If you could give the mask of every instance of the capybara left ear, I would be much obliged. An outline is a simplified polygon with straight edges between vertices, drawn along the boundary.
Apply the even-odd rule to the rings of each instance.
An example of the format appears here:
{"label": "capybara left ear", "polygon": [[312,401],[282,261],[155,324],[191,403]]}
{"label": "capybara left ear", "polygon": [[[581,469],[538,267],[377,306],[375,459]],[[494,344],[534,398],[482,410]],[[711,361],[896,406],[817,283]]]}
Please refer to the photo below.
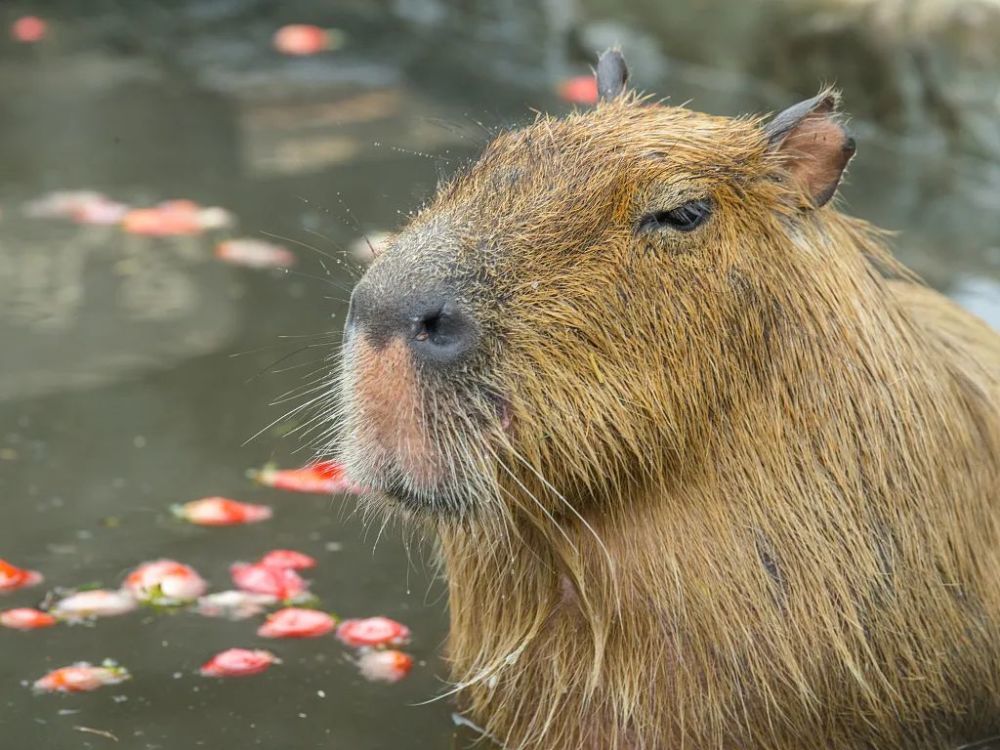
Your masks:
{"label": "capybara left ear", "polygon": [[620,50],[614,49],[608,49],[599,56],[596,71],[596,79],[598,92],[600,100],[611,100],[621,95],[625,90],[629,75],[627,65]]}
{"label": "capybara left ear", "polygon": [[837,112],[839,96],[835,91],[825,90],[817,96],[794,105],[776,115],[764,128],[771,150],[781,155],[789,173],[810,198],[815,207],[822,207],[833,197],[846,167],[856,150],[855,142],[843,126]]}

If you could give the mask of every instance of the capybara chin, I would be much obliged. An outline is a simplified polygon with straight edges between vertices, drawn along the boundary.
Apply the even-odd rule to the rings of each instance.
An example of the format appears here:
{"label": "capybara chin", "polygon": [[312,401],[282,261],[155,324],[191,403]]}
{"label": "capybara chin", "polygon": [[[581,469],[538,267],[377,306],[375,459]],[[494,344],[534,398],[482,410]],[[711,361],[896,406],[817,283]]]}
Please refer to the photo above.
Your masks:
{"label": "capybara chin", "polygon": [[451,633],[446,653],[463,708],[507,749],[941,750],[1000,736],[1000,336],[919,282],[891,258],[877,229],[837,211],[833,197],[854,149],[830,90],[768,119],[713,117],[629,93],[624,60],[610,51],[598,62],[599,105],[561,119],[546,117],[494,139],[476,163],[450,180],[376,260],[354,290],[344,346],[342,450],[354,479],[372,489],[372,502],[436,529],[450,592]]}

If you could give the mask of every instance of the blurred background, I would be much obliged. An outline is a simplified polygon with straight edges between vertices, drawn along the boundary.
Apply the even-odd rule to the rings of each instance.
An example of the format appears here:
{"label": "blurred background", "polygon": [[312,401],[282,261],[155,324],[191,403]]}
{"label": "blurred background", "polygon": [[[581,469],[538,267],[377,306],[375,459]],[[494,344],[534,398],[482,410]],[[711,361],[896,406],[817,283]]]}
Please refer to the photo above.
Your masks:
{"label": "blurred background", "polygon": [[[257,646],[256,625],[146,611],[88,626],[0,634],[0,736],[4,747],[63,748],[464,748],[475,734],[455,727],[449,701],[424,702],[446,690],[439,653],[446,622],[444,594],[423,541],[361,523],[349,498],[281,494],[248,481],[246,470],[270,461],[293,466],[311,458],[306,411],[280,417],[309,399],[308,387],[330,368],[351,286],[365,263],[366,235],[374,243],[431,194],[437,181],[473,157],[497,130],[533,119],[532,109],[561,113],[593,96],[585,78],[598,50],[619,43],[631,63],[634,86],[718,115],[775,111],[834,81],[842,88],[860,148],[841,196],[845,209],[896,232],[895,252],[930,282],[1000,328],[1000,0],[298,0],[3,0],[0,11],[0,557],[45,573],[45,585],[3,597],[2,606],[36,606],[51,588],[117,584],[140,561],[168,556],[192,564],[218,589],[228,588],[228,564],[279,546],[299,549],[319,559],[312,588],[326,608],[347,616],[386,614],[412,627],[415,665],[408,679],[394,685],[366,683],[334,640],[274,643],[283,664],[246,681],[208,681],[196,669],[213,652],[231,646]],[[131,669],[132,681],[83,696],[34,696],[29,684],[53,667],[110,657]],[[267,523],[232,529],[203,529],[173,520],[169,505],[213,494],[273,505],[276,517]]]}

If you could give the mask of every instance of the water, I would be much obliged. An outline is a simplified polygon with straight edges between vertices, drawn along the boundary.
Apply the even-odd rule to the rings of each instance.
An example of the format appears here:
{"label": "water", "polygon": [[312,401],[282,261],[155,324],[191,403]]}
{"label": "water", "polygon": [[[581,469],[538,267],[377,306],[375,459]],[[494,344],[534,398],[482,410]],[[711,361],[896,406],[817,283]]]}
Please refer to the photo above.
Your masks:
{"label": "water", "polygon": [[[359,43],[337,60],[290,61],[256,53],[266,34],[188,45],[180,66],[154,52],[123,56],[64,34],[62,47],[43,54],[9,49],[0,80],[5,109],[0,125],[0,352],[0,557],[46,573],[46,587],[6,596],[3,607],[36,605],[47,587],[116,584],[142,560],[171,557],[194,565],[218,591],[228,587],[227,565],[277,547],[292,547],[319,558],[312,589],[329,609],[346,616],[382,614],[404,621],[414,632],[414,673],[398,686],[372,685],[360,680],[347,652],[332,640],[269,643],[284,662],[254,679],[220,682],[200,678],[196,668],[214,652],[232,646],[260,647],[255,620],[238,623],[144,612],[96,623],[29,633],[0,631],[0,732],[4,747],[97,748],[113,745],[109,732],[126,748],[363,748],[464,746],[470,735],[455,736],[447,700],[422,704],[442,691],[446,603],[425,543],[405,542],[400,529],[365,528],[348,499],[277,493],[251,484],[244,470],[264,463],[301,464],[311,455],[293,430],[296,418],[268,427],[288,406],[268,406],[281,393],[303,386],[336,346],[355,269],[342,250],[365,229],[392,228],[433,189],[436,179],[476,152],[487,128],[531,116],[526,107],[561,108],[537,81],[518,87],[502,64],[488,90],[445,76],[434,62],[410,66],[387,52],[391,42],[362,27]],[[932,282],[1000,326],[1000,227],[990,219],[996,175],[979,165],[935,157],[860,122],[861,150],[844,195],[851,211],[900,231],[898,253]],[[137,205],[180,196],[227,207],[239,217],[241,235],[277,234],[300,258],[294,273],[234,268],[212,258],[213,237],[155,240],[19,216],[18,205],[50,189],[94,188]],[[645,75],[646,84],[724,114],[778,106],[766,88],[750,91],[709,71],[677,66]],[[112,657],[132,669],[134,680],[83,697],[33,696],[26,685],[53,667]],[[181,525],[168,514],[170,504],[215,494],[274,505],[275,520],[256,526],[213,530]],[[559,72],[574,70],[574,62],[559,58]]]}

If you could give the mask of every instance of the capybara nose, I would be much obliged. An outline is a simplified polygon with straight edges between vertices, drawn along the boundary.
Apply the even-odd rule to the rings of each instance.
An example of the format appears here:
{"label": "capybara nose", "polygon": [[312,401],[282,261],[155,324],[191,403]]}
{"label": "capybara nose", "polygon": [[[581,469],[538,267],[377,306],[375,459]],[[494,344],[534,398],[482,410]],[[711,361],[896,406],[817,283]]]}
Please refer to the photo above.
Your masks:
{"label": "capybara nose", "polygon": [[429,365],[443,367],[456,364],[465,358],[474,347],[478,339],[478,327],[474,318],[467,310],[449,296],[436,293],[409,291],[401,296],[374,290],[362,280],[352,294],[347,324],[348,330],[355,329],[367,337],[372,345],[379,348],[397,337],[405,341],[415,359]]}

